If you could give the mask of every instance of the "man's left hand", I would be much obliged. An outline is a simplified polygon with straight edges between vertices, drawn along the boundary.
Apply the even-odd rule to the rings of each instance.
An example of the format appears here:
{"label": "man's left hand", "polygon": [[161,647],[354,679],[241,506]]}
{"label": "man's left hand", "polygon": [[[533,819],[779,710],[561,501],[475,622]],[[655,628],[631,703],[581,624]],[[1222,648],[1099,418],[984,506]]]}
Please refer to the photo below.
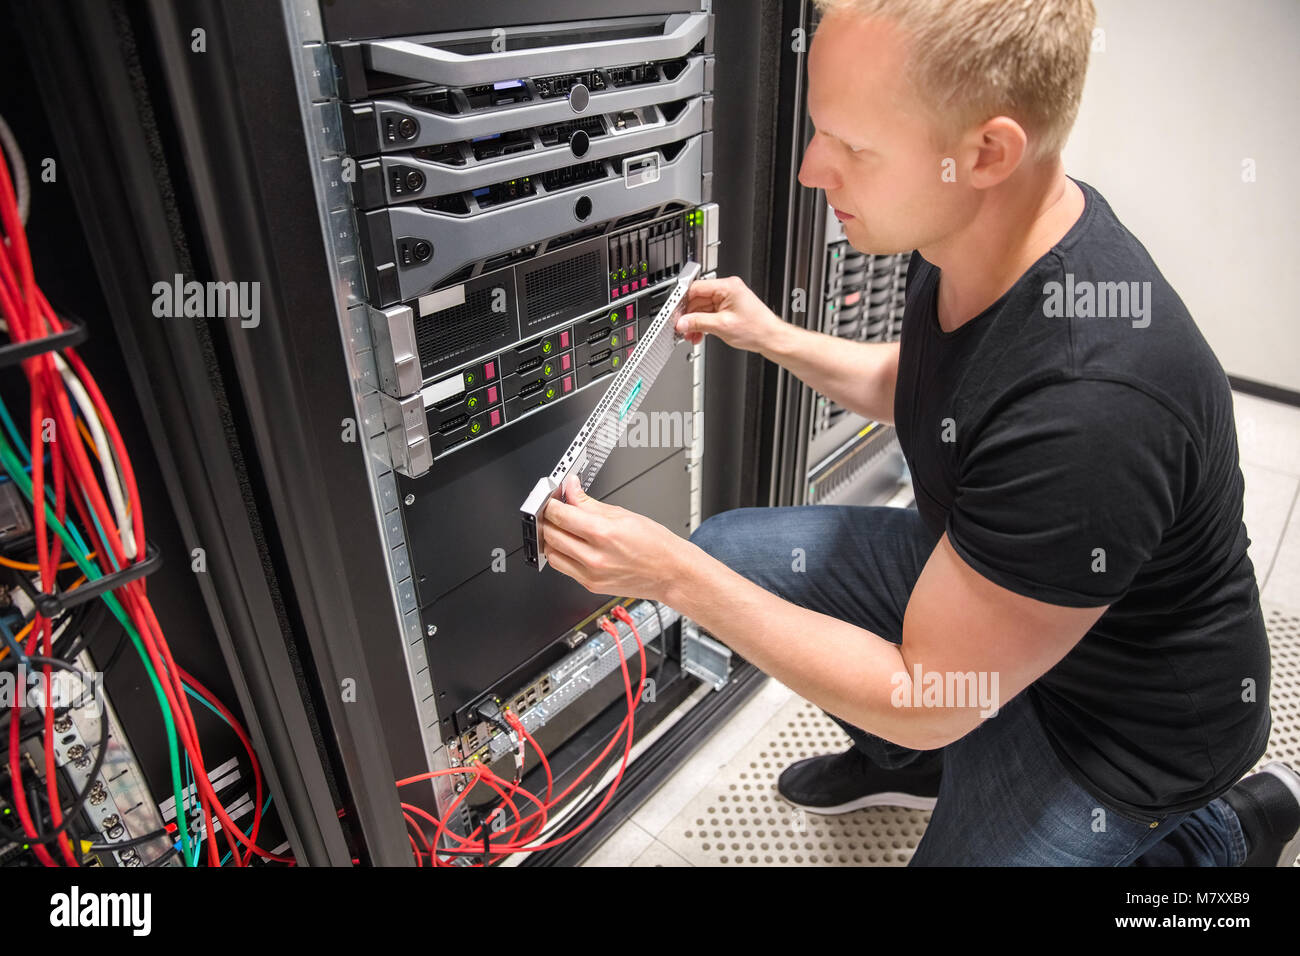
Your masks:
{"label": "man's left hand", "polygon": [[541,528],[542,546],[549,563],[559,571],[573,578],[593,593],[662,601],[683,563],[682,556],[690,544],[653,520],[625,509],[598,501],[585,493],[576,477],[570,476],[563,486],[564,501],[554,497],[546,506]]}

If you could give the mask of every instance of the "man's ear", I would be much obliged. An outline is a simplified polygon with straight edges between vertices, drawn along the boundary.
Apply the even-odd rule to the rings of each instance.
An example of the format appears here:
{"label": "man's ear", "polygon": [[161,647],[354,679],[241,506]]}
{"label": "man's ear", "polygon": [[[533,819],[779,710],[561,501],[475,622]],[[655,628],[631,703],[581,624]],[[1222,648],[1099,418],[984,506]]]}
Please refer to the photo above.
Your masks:
{"label": "man's ear", "polygon": [[969,184],[977,189],[986,189],[1000,184],[1012,175],[1021,164],[1027,152],[1028,138],[1026,131],[1016,120],[1006,116],[998,116],[987,121],[968,133],[963,139],[962,148],[970,164],[967,175]]}

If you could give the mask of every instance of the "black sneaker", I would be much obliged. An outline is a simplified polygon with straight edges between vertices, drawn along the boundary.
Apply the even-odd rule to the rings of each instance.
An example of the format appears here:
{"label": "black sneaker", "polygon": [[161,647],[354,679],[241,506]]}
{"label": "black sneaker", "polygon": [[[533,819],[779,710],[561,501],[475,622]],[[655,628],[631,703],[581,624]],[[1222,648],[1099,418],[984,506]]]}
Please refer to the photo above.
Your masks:
{"label": "black sneaker", "polygon": [[782,797],[793,806],[821,815],[835,815],[873,806],[892,806],[923,810],[932,809],[935,805],[942,773],[942,752],[918,761],[919,765],[893,770],[881,769],[856,747],[844,753],[814,757],[796,762],[785,769],[778,779],[777,788]]}
{"label": "black sneaker", "polygon": [[1274,761],[1265,765],[1256,773],[1244,778],[1223,795],[1239,818],[1246,839],[1248,855],[1243,866],[1284,867],[1293,866],[1300,851],[1300,775],[1285,763]]}

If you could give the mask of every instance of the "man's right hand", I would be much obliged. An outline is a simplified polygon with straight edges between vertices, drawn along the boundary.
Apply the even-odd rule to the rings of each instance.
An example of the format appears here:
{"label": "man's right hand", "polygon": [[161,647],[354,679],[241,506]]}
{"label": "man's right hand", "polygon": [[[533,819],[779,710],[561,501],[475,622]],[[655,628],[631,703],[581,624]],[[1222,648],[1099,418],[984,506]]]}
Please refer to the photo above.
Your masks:
{"label": "man's right hand", "polygon": [[689,288],[685,313],[677,319],[676,330],[694,344],[702,340],[705,334],[715,335],[734,348],[759,352],[770,342],[772,333],[784,324],[737,275],[724,278],[695,280]]}
{"label": "man's right hand", "polygon": [[783,321],[759,299],[738,276],[696,280],[689,288],[684,313],[677,319],[676,330],[694,344],[707,335],[714,335],[736,348],[758,353],[786,369],[817,392],[868,419],[889,424],[893,423],[893,411],[900,347],[898,343],[864,343],[838,338]]}

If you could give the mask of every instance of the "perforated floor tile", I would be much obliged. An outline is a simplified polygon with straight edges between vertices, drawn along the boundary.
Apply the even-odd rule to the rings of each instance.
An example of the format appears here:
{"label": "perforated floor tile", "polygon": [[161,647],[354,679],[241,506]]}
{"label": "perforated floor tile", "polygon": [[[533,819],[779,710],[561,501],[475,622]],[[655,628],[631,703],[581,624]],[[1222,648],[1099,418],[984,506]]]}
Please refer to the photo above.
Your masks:
{"label": "perforated floor tile", "polygon": [[824,817],[794,809],[780,798],[775,788],[776,777],[787,764],[804,757],[843,750],[849,746],[849,737],[816,707],[797,697],[785,705],[747,746],[720,768],[716,776],[656,838],[694,866],[844,866],[905,864],[918,843],[930,814],[891,808],[873,808],[835,817]]}
{"label": "perforated floor tile", "polygon": [[1272,686],[1271,697],[1273,724],[1267,749],[1261,763],[1279,759],[1300,770],[1300,616],[1265,605],[1265,619],[1270,638]]}
{"label": "perforated floor tile", "polygon": [[[774,784],[782,769],[795,760],[845,749],[850,744],[847,735],[818,708],[797,697],[785,704],[768,722],[656,836],[656,840],[693,866],[905,866],[924,832],[930,813],[892,808],[870,808],[841,816],[823,817],[793,809],[778,796]],[[1272,687],[1273,729],[1262,763],[1278,759],[1300,768],[1300,617],[1264,606],[1272,653]]]}

